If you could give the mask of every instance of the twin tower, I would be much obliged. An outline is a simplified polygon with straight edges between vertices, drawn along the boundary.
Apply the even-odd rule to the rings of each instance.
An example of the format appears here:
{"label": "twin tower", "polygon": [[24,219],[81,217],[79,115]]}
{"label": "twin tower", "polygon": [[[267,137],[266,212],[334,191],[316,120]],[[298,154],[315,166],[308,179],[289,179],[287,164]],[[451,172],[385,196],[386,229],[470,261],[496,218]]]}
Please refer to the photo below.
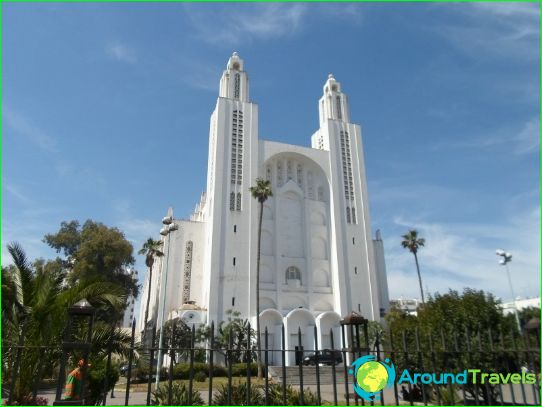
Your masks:
{"label": "twin tower", "polygon": [[[181,318],[188,323],[201,324],[226,320],[229,310],[238,311],[242,317],[254,321],[256,316],[256,280],[259,204],[248,191],[258,177],[269,180],[274,194],[264,204],[262,229],[260,271],[260,320],[262,332],[267,326],[270,348],[281,349],[280,328],[285,324],[287,349],[297,346],[297,332],[301,327],[305,349],[312,349],[314,341],[312,326],[318,327],[320,349],[330,346],[330,329],[339,331],[342,317],[354,311],[371,320],[380,320],[388,308],[388,294],[382,241],[377,231],[374,241],[371,232],[361,130],[359,125],[351,123],[348,99],[333,76],[329,75],[318,103],[320,128],[311,136],[311,148],[258,139],[258,105],[250,101],[249,81],[244,62],[236,52],[232,54],[220,79],[219,96],[210,120],[208,172],[206,189],[189,220],[173,220],[180,228],[163,239],[169,260],[160,257],[154,264],[150,314],[160,322],[165,295],[165,319]],[[148,277],[143,291],[148,291]],[[142,316],[146,304],[142,301]]]}

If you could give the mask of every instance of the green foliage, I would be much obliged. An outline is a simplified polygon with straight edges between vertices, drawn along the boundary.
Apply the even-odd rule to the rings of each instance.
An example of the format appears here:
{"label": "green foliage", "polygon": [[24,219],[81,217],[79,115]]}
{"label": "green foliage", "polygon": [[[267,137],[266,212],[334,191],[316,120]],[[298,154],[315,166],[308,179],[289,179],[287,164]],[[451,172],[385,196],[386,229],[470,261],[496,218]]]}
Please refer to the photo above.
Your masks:
{"label": "green foliage", "polygon": [[[247,376],[247,364],[245,363],[234,363],[236,364],[232,364],[232,376]],[[251,376],[253,376],[257,375],[257,363],[252,363],[250,364],[250,368]]]}
{"label": "green foliage", "polygon": [[253,198],[257,199],[260,203],[264,202],[273,195],[270,181],[260,178],[256,178],[256,185],[249,188],[249,192],[250,191]]}
{"label": "green foliage", "polygon": [[[242,383],[232,385],[230,390],[227,385],[223,385],[214,393],[213,400],[213,404],[225,406],[228,405],[264,405],[265,400],[262,395],[261,386],[251,385],[250,393],[251,397],[250,404],[247,404],[247,400],[248,386],[246,382],[240,382]],[[228,401],[228,395],[231,394],[231,401]]]}
{"label": "green foliage", "polygon": [[103,399],[105,382],[107,377],[107,386],[104,392],[108,393],[119,379],[118,365],[112,364],[109,371],[107,371],[107,365],[105,360],[100,360],[97,364],[93,364],[92,366],[88,371],[88,376],[87,389],[88,391],[86,400],[89,405],[99,405]]}
{"label": "green foliage", "polygon": [[69,222],[62,222],[59,231],[54,234],[47,234],[44,238],[45,242],[59,253],[63,253],[65,257],[64,264],[68,271],[68,279],[71,284],[81,281],[98,279],[118,284],[127,289],[127,294],[138,295],[137,281],[131,276],[124,273],[123,267],[134,264],[133,247],[125,238],[123,233],[118,228],[110,228],[101,223],[88,220],[81,227],[78,221],[73,220]]}
{"label": "green foliage", "polygon": [[[45,262],[40,260],[32,264],[27,258],[21,246],[15,243],[7,245],[15,265],[3,269],[2,296],[6,295],[2,304],[2,380],[9,380],[11,369],[15,363],[16,352],[14,346],[23,342],[26,348],[21,357],[19,373],[15,384],[14,401],[25,404],[31,391],[35,377],[45,372],[52,372],[58,365],[61,355],[61,342],[68,315],[67,308],[85,297],[94,307],[114,312],[121,310],[125,302],[124,290],[116,284],[94,280],[79,281],[71,285],[65,285],[65,276],[59,261]],[[92,338],[93,345],[90,357],[94,364],[104,357],[110,345],[112,351],[121,354],[126,351],[129,342],[127,336],[117,329],[113,329],[98,318],[94,326]],[[74,338],[83,338],[85,333],[83,325],[75,321],[72,331]],[[74,353],[70,355],[73,362],[82,356]],[[9,388],[5,381],[2,387]],[[39,349],[40,345],[48,348]]]}
{"label": "green foliage", "polygon": [[[237,363],[246,362],[249,360],[255,360],[255,352],[252,350],[256,339],[256,334],[255,330],[251,328],[248,320],[240,318],[240,312],[227,309],[226,314],[228,317],[227,321],[220,322],[214,341],[216,351],[225,356],[227,363]],[[232,346],[230,352],[225,352],[226,349],[230,349],[230,341]]]}
{"label": "green foliage", "polygon": [[[408,369],[414,372],[420,372],[424,370],[422,359],[437,371],[455,371],[466,368],[479,368],[486,372],[519,372],[519,366],[512,353],[503,350],[513,349],[513,340],[518,334],[514,319],[504,316],[498,302],[491,294],[471,289],[465,289],[462,294],[452,290],[445,294],[437,294],[429,299],[424,305],[418,308],[418,316],[409,316],[396,309],[389,312],[386,317],[390,330],[384,335],[383,342],[385,350],[391,349],[392,342],[395,352],[393,360],[398,369]],[[469,397],[473,398],[476,390],[479,398],[483,398],[487,401],[496,395],[497,388],[492,385],[488,395],[484,385],[476,389],[471,385],[466,385],[465,389]],[[500,350],[498,353],[484,352],[491,349]],[[410,352],[407,357],[404,350]]]}
{"label": "green foliage", "polygon": [[193,379],[197,382],[205,382],[207,378],[207,374],[206,373],[202,371],[199,371],[195,373]]}
{"label": "green foliage", "polygon": [[[181,363],[174,366],[173,371],[173,376],[175,379],[188,380],[190,377],[190,363]],[[207,378],[209,374],[209,365],[205,363],[198,362],[193,364],[192,372],[194,372],[194,376],[200,372],[204,373]],[[223,366],[217,365],[213,365],[213,377],[224,377],[228,375],[227,369]],[[246,365],[245,367],[245,375],[246,373]]]}
{"label": "green foliage", "polygon": [[524,328],[525,326],[531,319],[536,318],[540,319],[541,315],[541,309],[537,307],[528,307],[520,310],[518,312],[521,327]]}
{"label": "green foliage", "polygon": [[189,405],[198,406],[204,404],[201,394],[197,391],[192,391],[192,402],[189,404],[189,392],[184,383],[172,383],[172,396],[171,403],[168,403],[168,384],[160,384],[156,390],[152,392],[152,405],[167,405],[184,406]]}

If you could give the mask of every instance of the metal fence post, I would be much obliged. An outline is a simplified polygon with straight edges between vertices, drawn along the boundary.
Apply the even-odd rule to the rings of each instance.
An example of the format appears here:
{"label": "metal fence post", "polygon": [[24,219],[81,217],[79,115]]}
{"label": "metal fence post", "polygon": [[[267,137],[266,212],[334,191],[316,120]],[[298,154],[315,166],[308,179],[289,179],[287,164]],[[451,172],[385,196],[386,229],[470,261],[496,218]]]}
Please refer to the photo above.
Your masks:
{"label": "metal fence post", "polygon": [[125,406],[127,406],[129,401],[129,395],[131,379],[132,368],[133,356],[134,352],[135,334],[135,328],[136,322],[135,317],[132,322],[131,341],[130,347],[129,362],[127,376],[127,380],[125,398]]}

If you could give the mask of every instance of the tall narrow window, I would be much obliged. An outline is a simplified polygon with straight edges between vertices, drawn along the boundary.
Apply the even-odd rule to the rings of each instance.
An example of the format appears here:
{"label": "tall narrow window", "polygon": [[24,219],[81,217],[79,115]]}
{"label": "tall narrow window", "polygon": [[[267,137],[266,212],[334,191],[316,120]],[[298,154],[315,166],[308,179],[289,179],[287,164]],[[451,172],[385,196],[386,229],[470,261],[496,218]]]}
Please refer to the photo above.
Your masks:
{"label": "tall narrow window", "polygon": [[237,203],[236,207],[237,206],[236,210],[239,211],[241,211],[241,193],[237,193]]}
{"label": "tall narrow window", "polygon": [[336,99],[336,103],[337,115],[338,119],[342,119],[341,103],[341,99],[340,96],[337,96]]}
{"label": "tall narrow window", "polygon": [[324,199],[324,194],[323,187],[319,186],[317,191],[318,195],[318,199],[319,201],[323,201]]}
{"label": "tall narrow window", "polygon": [[237,231],[237,227],[235,224],[233,229],[234,233],[238,232]]}
{"label": "tall narrow window", "polygon": [[233,266],[237,265],[236,264],[236,259],[237,258],[233,257]]}
{"label": "tall narrow window", "polygon": [[350,207],[346,207],[346,215],[347,223],[351,223],[351,216]]}
{"label": "tall narrow window", "polygon": [[231,192],[230,197],[230,209],[231,211],[235,210],[235,193],[233,192]]}
{"label": "tall narrow window", "polygon": [[235,307],[235,297],[232,297],[232,304],[231,302],[233,308],[234,305]]}
{"label": "tall narrow window", "polygon": [[357,223],[356,220],[356,214],[355,209],[356,208],[352,207],[352,223],[356,224]]}
{"label": "tall narrow window", "polygon": [[357,273],[357,267],[354,267],[354,271],[356,275]]}
{"label": "tall narrow window", "polygon": [[192,264],[192,260],[193,242],[189,240],[186,244],[185,250],[184,277],[184,281],[182,298],[182,302],[185,303],[189,301],[190,297],[191,272]]}
{"label": "tall narrow window", "polygon": [[293,172],[292,163],[291,161],[287,161],[287,179],[288,181],[293,179]]}
{"label": "tall narrow window", "polygon": [[238,73],[235,74],[234,85],[234,98],[238,99],[239,98],[240,90],[240,74]]}

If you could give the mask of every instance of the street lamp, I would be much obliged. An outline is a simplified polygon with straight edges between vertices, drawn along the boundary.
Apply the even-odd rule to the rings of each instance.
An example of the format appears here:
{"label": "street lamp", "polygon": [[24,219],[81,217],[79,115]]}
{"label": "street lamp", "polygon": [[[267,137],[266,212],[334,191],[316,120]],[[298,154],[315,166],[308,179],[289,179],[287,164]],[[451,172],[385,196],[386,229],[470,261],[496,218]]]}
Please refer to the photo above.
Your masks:
{"label": "street lamp", "polygon": [[[178,229],[178,225],[174,223],[171,215],[162,218],[162,222],[164,225],[160,231],[161,236],[167,236],[167,246],[166,261],[165,274],[162,286],[160,290],[163,296],[162,300],[160,324],[159,346],[157,363],[156,382],[156,388],[158,387],[160,378],[160,371],[162,364],[163,353],[162,350],[164,325],[166,302],[167,279],[168,277],[168,266],[170,247],[170,233]],[[152,360],[151,365],[152,367]]]}
{"label": "street lamp", "polygon": [[498,264],[505,266],[511,294],[512,295],[514,312],[519,331],[521,329],[520,321],[516,303],[516,298],[514,294],[512,283],[509,270],[508,264],[512,259],[512,255],[509,253],[501,249],[496,250],[496,255],[502,257]]}

